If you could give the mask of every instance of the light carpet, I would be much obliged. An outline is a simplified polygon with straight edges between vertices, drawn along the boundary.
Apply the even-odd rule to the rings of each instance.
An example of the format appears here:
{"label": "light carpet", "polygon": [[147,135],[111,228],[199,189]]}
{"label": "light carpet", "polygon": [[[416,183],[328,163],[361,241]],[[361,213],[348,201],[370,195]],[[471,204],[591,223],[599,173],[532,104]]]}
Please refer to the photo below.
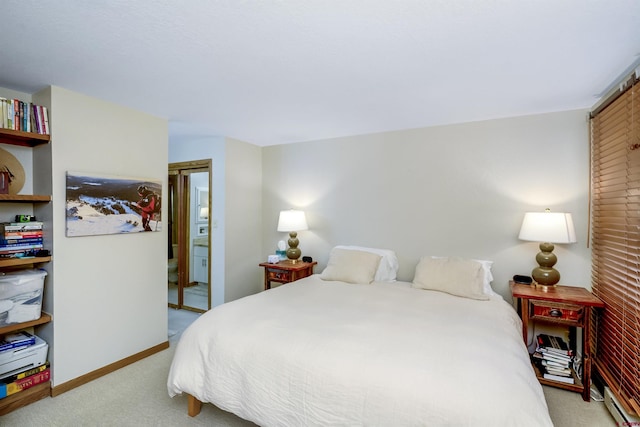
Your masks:
{"label": "light carpet", "polygon": [[[169,309],[170,327],[174,332],[170,339],[170,348],[54,398],[46,398],[1,417],[0,425],[15,426],[201,426],[253,426],[253,424],[208,404],[203,405],[202,412],[196,417],[192,418],[187,415],[187,400],[185,396],[169,397],[166,384],[169,368],[176,344],[183,330],[199,314],[182,310]],[[596,427],[613,427],[617,425],[602,402],[584,402],[579,394],[545,386],[544,391],[555,427],[591,426]]]}

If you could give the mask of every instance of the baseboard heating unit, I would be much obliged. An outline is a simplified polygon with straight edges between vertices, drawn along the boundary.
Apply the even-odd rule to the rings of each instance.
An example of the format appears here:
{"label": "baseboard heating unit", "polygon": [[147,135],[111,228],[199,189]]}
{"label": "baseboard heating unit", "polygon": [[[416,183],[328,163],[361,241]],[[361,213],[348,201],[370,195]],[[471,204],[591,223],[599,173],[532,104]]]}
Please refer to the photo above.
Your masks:
{"label": "baseboard heating unit", "polygon": [[626,426],[636,425],[640,425],[640,417],[635,416],[628,414],[620,404],[609,388],[605,386],[604,391],[604,401],[605,405],[608,409],[619,426],[628,425]]}

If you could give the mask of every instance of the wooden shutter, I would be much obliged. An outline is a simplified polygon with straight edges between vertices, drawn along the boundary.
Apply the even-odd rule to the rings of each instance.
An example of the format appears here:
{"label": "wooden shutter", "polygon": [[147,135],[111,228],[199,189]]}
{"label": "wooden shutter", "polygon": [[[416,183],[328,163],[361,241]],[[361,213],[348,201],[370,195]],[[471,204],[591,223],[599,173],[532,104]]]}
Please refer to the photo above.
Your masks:
{"label": "wooden shutter", "polygon": [[592,290],[605,304],[605,308],[597,320],[597,343],[593,342],[596,368],[628,412],[640,414],[640,86],[634,78],[630,88],[591,118],[592,161]]}

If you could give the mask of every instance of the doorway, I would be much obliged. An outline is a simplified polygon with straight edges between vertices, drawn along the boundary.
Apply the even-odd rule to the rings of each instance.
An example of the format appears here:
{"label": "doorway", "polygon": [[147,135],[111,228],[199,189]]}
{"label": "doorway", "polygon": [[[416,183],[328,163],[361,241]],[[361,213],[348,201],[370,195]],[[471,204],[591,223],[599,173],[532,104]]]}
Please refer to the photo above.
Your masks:
{"label": "doorway", "polygon": [[172,308],[203,312],[211,309],[211,273],[210,269],[211,249],[210,227],[211,187],[211,159],[169,164],[169,201],[168,212],[169,222],[168,245],[168,305]]}

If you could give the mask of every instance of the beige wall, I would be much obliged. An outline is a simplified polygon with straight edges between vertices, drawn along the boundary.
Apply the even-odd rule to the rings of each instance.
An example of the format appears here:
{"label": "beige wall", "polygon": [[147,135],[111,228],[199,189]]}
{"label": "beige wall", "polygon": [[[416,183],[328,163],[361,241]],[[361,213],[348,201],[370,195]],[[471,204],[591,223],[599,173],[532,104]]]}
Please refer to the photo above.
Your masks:
{"label": "beige wall", "polygon": [[279,210],[293,207],[305,210],[310,229],[299,233],[303,255],[310,255],[319,262],[317,273],[325,267],[330,248],[337,244],[349,244],[389,248],[397,252],[400,262],[399,279],[412,281],[416,263],[422,255],[451,255],[494,260],[494,290],[509,298],[508,279],[515,274],[528,274],[535,265],[536,243],[518,241],[517,237],[524,212],[549,209],[574,213],[578,244],[556,246],[562,283],[588,287],[590,274],[590,251],[587,246],[589,146],[585,110],[565,112],[409,130],[269,147],[263,148],[263,258],[274,251],[278,240],[287,238],[285,234],[275,232]]}
{"label": "beige wall", "polygon": [[66,238],[65,233],[65,175],[67,171],[149,178],[162,181],[164,198],[167,192],[168,125],[165,120],[53,86],[44,97],[50,95],[53,204],[53,272],[55,279],[52,291],[53,305],[53,386],[59,385],[87,373],[167,341],[167,290],[166,286],[167,230],[160,232]]}

